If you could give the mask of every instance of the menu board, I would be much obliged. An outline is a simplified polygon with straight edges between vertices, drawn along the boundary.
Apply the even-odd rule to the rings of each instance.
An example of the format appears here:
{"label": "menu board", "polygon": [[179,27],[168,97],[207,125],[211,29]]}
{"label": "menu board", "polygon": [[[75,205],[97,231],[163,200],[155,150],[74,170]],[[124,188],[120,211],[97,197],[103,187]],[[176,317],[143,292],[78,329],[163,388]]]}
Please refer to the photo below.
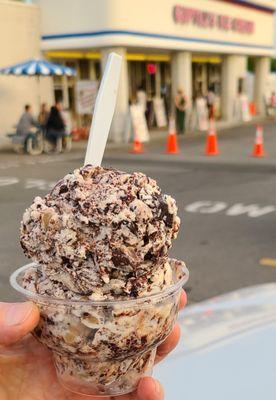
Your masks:
{"label": "menu board", "polygon": [[163,99],[159,97],[155,97],[153,100],[153,104],[155,117],[156,121],[157,127],[162,128],[162,127],[166,127],[168,122],[167,123],[167,118],[165,110],[164,100]]}
{"label": "menu board", "polygon": [[130,106],[131,123],[132,123],[134,133],[134,137],[142,142],[146,142],[149,141],[149,134],[145,116],[145,114],[141,105],[136,104]]}
{"label": "menu board", "polygon": [[76,84],[76,105],[77,113],[81,115],[87,114],[91,114],[93,111],[97,94],[98,90],[98,81],[83,80],[79,80]]}

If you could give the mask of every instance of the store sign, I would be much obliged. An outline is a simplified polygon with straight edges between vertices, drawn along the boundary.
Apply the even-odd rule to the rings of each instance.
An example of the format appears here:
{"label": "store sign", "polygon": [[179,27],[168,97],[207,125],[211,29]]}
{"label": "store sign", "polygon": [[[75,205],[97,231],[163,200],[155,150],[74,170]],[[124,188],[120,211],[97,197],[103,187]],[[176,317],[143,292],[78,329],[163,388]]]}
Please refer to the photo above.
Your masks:
{"label": "store sign", "polygon": [[76,82],[76,103],[77,113],[81,115],[87,114],[91,114],[93,110],[95,103],[96,98],[98,89],[98,82],[96,81],[85,80],[81,80]]}
{"label": "store sign", "polygon": [[216,28],[221,30],[234,32],[242,34],[251,34],[254,32],[255,26],[254,22],[244,19],[231,17],[227,15],[222,15],[207,11],[204,11],[179,5],[175,5],[173,9],[173,17],[175,22],[181,24],[191,24],[203,28]]}
{"label": "store sign", "polygon": [[164,102],[163,98],[161,98],[155,97],[153,100],[153,104],[155,117],[157,126],[159,128],[166,127],[167,125],[167,119]]}

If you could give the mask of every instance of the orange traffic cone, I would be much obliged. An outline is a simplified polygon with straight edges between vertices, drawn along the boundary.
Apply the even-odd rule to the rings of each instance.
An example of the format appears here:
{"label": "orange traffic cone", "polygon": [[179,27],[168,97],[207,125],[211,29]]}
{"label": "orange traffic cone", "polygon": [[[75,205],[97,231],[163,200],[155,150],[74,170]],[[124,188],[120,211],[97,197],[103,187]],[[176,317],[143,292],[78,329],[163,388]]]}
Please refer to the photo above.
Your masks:
{"label": "orange traffic cone", "polygon": [[266,155],[264,151],[263,138],[263,127],[262,127],[258,125],[256,129],[255,143],[254,146],[252,156],[255,157],[263,157]]}
{"label": "orange traffic cone", "polygon": [[209,156],[214,156],[219,154],[218,148],[217,137],[214,122],[214,120],[210,119],[209,129],[207,138],[206,143],[206,147],[205,154]]}
{"label": "orange traffic cone", "polygon": [[166,153],[169,154],[177,154],[179,153],[179,149],[178,145],[177,136],[175,128],[175,122],[173,118],[172,117],[169,121],[169,130],[167,138],[167,146]]}
{"label": "orange traffic cone", "polygon": [[134,138],[132,150],[130,152],[133,154],[140,154],[144,153],[143,146],[138,136],[136,135],[135,134]]}

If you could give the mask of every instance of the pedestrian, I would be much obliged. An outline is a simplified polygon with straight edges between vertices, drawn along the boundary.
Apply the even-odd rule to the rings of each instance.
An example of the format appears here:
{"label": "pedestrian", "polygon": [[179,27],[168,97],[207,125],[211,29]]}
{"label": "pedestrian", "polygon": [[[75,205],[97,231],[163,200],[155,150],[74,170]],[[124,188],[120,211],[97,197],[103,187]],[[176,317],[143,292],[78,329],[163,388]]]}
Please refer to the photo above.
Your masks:
{"label": "pedestrian", "polygon": [[178,134],[184,134],[185,128],[185,122],[187,103],[187,99],[184,93],[183,89],[179,88],[175,97],[174,102],[176,110],[176,129]]}
{"label": "pedestrian", "polygon": [[50,113],[48,119],[46,123],[46,137],[50,142],[54,143],[56,147],[56,151],[61,151],[58,147],[59,139],[64,137],[66,134],[66,125],[61,113],[62,111],[62,104],[59,100],[55,105],[51,107]]}
{"label": "pedestrian", "polygon": [[22,141],[26,142],[27,137],[32,134],[34,134],[34,128],[39,128],[40,125],[39,125],[38,121],[35,120],[32,114],[32,108],[30,104],[26,104],[24,108],[24,112],[21,116],[17,125],[16,134],[21,137],[22,137]]}
{"label": "pedestrian", "polygon": [[[0,346],[1,350],[0,363],[1,378],[0,381],[0,394],[1,399],[19,400],[28,399],[38,399],[79,400],[83,399],[83,395],[73,394],[64,389],[60,384],[54,371],[53,359],[49,350],[38,342],[31,334],[32,330],[39,324],[39,310],[32,302],[14,303],[8,303],[0,302]],[[123,396],[125,400],[164,400],[164,395],[161,383],[150,377],[145,377],[140,380],[137,390],[134,393]],[[175,326],[172,332],[162,344],[157,349],[155,362],[159,362],[176,346],[180,336],[180,331],[179,326]],[[180,301],[180,307],[183,308],[186,303],[186,296],[183,292]],[[122,396],[112,396],[112,399],[119,400]],[[106,400],[112,400],[109,396]]]}
{"label": "pedestrian", "polygon": [[49,115],[49,112],[48,107],[46,103],[42,103],[40,109],[38,116],[38,121],[42,128],[45,128]]}
{"label": "pedestrian", "polygon": [[143,85],[140,85],[138,88],[136,95],[137,100],[137,104],[140,105],[143,111],[143,113],[146,113],[147,107],[147,95]]}
{"label": "pedestrian", "polygon": [[209,120],[214,120],[215,116],[215,107],[216,97],[213,86],[209,86],[208,92],[207,95],[207,100],[208,114]]}

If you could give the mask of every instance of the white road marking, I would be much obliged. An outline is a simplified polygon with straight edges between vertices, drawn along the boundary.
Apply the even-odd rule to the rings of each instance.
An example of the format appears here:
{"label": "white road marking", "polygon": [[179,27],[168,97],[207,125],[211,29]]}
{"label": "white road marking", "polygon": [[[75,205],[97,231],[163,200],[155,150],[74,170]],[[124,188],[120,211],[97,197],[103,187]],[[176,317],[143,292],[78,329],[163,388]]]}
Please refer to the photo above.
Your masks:
{"label": "white road marking", "polygon": [[24,164],[27,165],[34,165],[37,163],[35,161],[29,160],[30,161],[25,161]]}
{"label": "white road marking", "polygon": [[8,164],[4,164],[0,165],[0,169],[4,169],[3,170],[5,169],[19,167],[19,164],[17,163],[12,163]]}
{"label": "white road marking", "polygon": [[26,189],[30,189],[35,188],[41,190],[47,190],[49,187],[49,183],[46,181],[42,179],[27,179],[24,185],[25,190]]}
{"label": "white road marking", "polygon": [[0,187],[9,186],[21,183],[23,184],[24,189],[31,189],[36,188],[34,189],[40,190],[47,191],[52,189],[56,184],[56,182],[44,180],[45,179],[37,179],[27,178],[21,181],[16,177],[0,177]]}
{"label": "white road marking", "polygon": [[224,202],[218,201],[209,201],[205,200],[203,201],[198,201],[190,204],[185,207],[185,211],[192,213],[211,214],[217,213],[223,211],[224,211],[226,216],[234,216],[245,215],[251,218],[256,218],[267,214],[276,211],[276,206],[272,205],[261,206],[257,204],[252,204],[246,205],[242,203],[238,203],[231,205]]}
{"label": "white road marking", "polygon": [[13,185],[19,183],[19,179],[15,177],[0,177],[0,186],[8,186]]}
{"label": "white road marking", "polygon": [[228,207],[227,203],[222,202],[206,201],[198,201],[186,206],[185,210],[189,212],[198,213],[196,212],[208,214],[216,213],[225,209]]}
{"label": "white road marking", "polygon": [[226,212],[226,215],[234,216],[243,214],[247,214],[250,217],[255,218],[272,212],[276,211],[276,207],[271,205],[265,206],[260,206],[257,204],[245,205],[241,203],[238,203],[229,208]]}
{"label": "white road marking", "polygon": [[48,156],[47,158],[37,159],[33,160],[35,161],[29,160],[23,160],[23,158],[21,163],[16,162],[4,163],[0,164],[0,170],[5,170],[9,168],[12,168],[21,167],[25,165],[46,164],[54,162],[62,162],[66,161],[70,162],[71,161],[78,160],[83,157],[83,153],[77,153],[71,156],[59,155],[55,156],[57,157],[52,157]]}

